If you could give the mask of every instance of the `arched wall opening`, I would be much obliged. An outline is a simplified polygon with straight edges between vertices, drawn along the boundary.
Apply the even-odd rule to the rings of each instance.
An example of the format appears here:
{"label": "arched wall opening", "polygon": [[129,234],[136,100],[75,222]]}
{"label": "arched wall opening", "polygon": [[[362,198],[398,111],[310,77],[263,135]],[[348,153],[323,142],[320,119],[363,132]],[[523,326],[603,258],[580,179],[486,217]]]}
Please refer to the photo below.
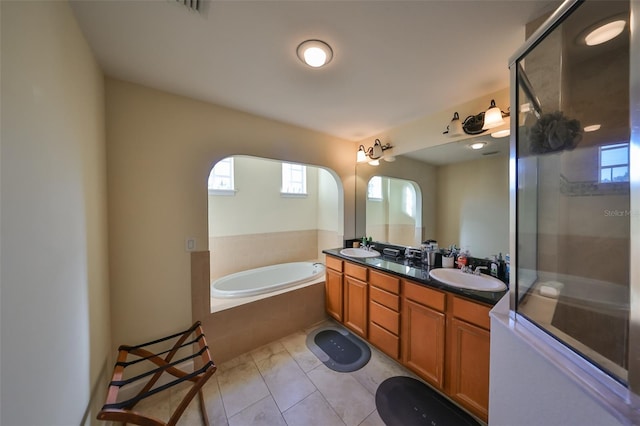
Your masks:
{"label": "arched wall opening", "polygon": [[[306,193],[287,192],[283,186],[283,164],[299,164],[243,155],[235,155],[227,158],[232,158],[232,188],[218,189],[213,187],[215,177],[210,176],[208,193],[208,241],[210,260],[210,279],[213,280],[229,274],[265,266],[297,261],[322,260],[322,249],[342,247],[344,231],[344,193],[341,180],[335,172],[327,168],[305,164]],[[212,173],[224,159],[212,166]],[[296,168],[294,175],[300,171]]]}

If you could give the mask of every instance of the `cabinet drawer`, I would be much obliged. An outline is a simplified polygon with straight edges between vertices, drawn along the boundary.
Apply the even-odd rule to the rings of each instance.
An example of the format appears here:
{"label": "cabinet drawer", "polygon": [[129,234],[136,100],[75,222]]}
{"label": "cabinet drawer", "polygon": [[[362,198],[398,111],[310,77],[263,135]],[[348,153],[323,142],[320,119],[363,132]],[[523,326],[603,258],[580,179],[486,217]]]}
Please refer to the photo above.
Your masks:
{"label": "cabinet drawer", "polygon": [[412,300],[423,305],[439,311],[444,312],[445,308],[446,294],[436,290],[431,289],[422,285],[412,283],[408,281],[404,281],[404,296],[408,299]]}
{"label": "cabinet drawer", "polygon": [[369,282],[370,284],[395,294],[399,294],[400,284],[399,278],[372,270],[369,270]]}
{"label": "cabinet drawer", "polygon": [[369,341],[389,356],[395,359],[399,359],[399,337],[391,333],[374,323],[370,323],[369,332]]}
{"label": "cabinet drawer", "polygon": [[367,267],[359,266],[345,261],[344,266],[344,272],[345,274],[358,279],[362,281],[367,281]]}
{"label": "cabinet drawer", "polygon": [[370,286],[370,299],[386,307],[395,311],[399,311],[400,304],[399,301],[400,300],[399,296],[393,294],[385,291],[373,286]]}
{"label": "cabinet drawer", "polygon": [[327,268],[342,272],[343,268],[343,261],[337,258],[329,256],[326,256],[326,258],[325,263]]}
{"label": "cabinet drawer", "polygon": [[489,312],[491,308],[487,306],[454,296],[453,299],[453,305],[452,310],[454,318],[455,317],[484,328],[489,331],[490,327],[490,321]]}
{"label": "cabinet drawer", "polygon": [[399,320],[400,314],[385,307],[377,303],[372,301],[369,305],[369,317],[370,321],[384,328],[395,335],[399,335]]}

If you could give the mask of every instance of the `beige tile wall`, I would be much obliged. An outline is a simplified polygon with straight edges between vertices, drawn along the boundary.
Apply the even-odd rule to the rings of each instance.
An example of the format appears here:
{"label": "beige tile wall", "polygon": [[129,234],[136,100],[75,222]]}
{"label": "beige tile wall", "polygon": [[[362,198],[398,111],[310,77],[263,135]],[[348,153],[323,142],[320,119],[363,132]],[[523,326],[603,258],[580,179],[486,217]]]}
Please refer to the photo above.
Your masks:
{"label": "beige tile wall", "polygon": [[275,264],[322,259],[322,249],[342,247],[342,236],[333,231],[315,230],[309,230],[266,233],[219,237],[213,237],[209,238],[210,256],[210,275],[212,280],[233,273]]}
{"label": "beige tile wall", "polygon": [[324,281],[303,288],[208,315],[203,321],[203,326],[212,357],[217,364],[221,363],[299,330],[310,326],[326,319]]}

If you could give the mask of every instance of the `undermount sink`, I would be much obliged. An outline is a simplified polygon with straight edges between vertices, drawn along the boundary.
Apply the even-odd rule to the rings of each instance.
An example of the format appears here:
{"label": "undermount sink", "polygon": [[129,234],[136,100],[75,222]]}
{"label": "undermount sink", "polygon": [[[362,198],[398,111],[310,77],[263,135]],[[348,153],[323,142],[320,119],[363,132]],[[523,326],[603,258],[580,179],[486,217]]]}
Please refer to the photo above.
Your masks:
{"label": "undermount sink", "polygon": [[429,274],[432,278],[447,285],[455,287],[480,291],[492,291],[492,292],[505,290],[508,287],[501,281],[488,275],[482,274],[476,275],[472,273],[463,272],[457,269],[445,268],[439,268],[437,269],[432,269]]}
{"label": "undermount sink", "polygon": [[340,251],[340,254],[346,256],[357,258],[364,258],[377,257],[381,255],[377,250],[369,249],[369,250],[361,248],[345,248]]}

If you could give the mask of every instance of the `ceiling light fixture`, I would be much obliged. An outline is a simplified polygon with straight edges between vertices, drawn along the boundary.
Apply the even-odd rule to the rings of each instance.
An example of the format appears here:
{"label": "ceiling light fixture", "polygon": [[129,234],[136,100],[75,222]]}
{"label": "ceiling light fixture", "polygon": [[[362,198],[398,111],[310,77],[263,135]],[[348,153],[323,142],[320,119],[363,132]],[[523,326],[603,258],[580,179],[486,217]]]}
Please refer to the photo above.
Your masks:
{"label": "ceiling light fixture", "polygon": [[327,64],[332,60],[333,52],[330,46],[326,43],[320,40],[306,40],[297,47],[297,55],[302,62],[312,67],[317,68],[321,67]]}
{"label": "ceiling light fixture", "polygon": [[593,46],[601,44],[611,40],[621,34],[624,29],[626,24],[626,20],[614,20],[616,21],[609,22],[596,28],[587,34],[584,38],[585,43],[589,46]]}
{"label": "ceiling light fixture", "polygon": [[379,166],[379,160],[382,158],[389,162],[395,161],[395,157],[390,155],[385,156],[384,151],[391,149],[392,147],[390,143],[387,143],[383,145],[379,139],[375,139],[374,145],[366,149],[365,149],[363,145],[360,145],[357,153],[357,162],[360,163],[368,161],[370,165],[375,166]]}
{"label": "ceiling light fixture", "polygon": [[474,143],[468,146],[474,150],[478,150],[483,148],[485,147],[487,143],[485,142],[476,142],[478,143]]}

